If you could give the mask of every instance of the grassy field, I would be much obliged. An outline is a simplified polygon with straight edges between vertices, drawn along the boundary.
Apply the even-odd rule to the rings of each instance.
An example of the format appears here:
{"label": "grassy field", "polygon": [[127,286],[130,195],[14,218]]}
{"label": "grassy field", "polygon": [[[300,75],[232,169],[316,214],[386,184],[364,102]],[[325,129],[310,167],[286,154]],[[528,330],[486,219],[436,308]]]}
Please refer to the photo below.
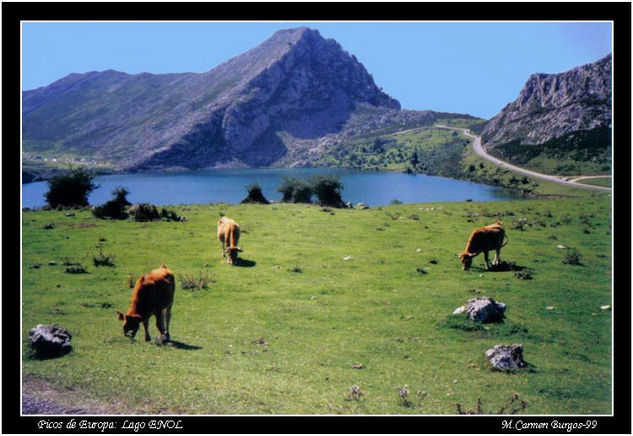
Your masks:
{"label": "grassy field", "polygon": [[[528,404],[523,414],[605,414],[611,412],[611,312],[600,308],[611,303],[611,197],[586,192],[583,198],[480,203],[406,204],[364,209],[326,209],[313,205],[206,205],[174,206],[175,212],[188,218],[187,222],[100,221],[84,210],[67,217],[63,211],[23,211],[22,296],[23,372],[26,378],[49,382],[78,405],[87,400],[113,404],[126,413],[247,414],[456,414],[456,402],[471,410],[480,397],[485,411],[498,411],[514,392]],[[133,342],[125,338],[115,312],[129,307],[131,280],[165,262],[176,274],[177,286],[170,330],[175,347],[143,342],[141,331]],[[521,278],[513,272],[490,272],[483,270],[483,255],[475,258],[471,271],[462,272],[457,256],[473,227],[503,220],[509,239],[501,258],[527,268]],[[73,334],[73,351],[64,357],[44,360],[34,358],[28,345],[29,329],[40,323],[61,325]],[[508,304],[507,317],[503,324],[476,325],[451,315],[454,309],[477,295],[486,295]],[[243,226],[241,264],[232,268],[223,261],[214,228],[221,213],[235,219]],[[528,368],[515,373],[500,373],[489,368],[483,352],[497,343],[522,343]],[[212,280],[207,289],[186,290],[181,287],[186,277],[204,277]],[[93,266],[93,255],[98,251],[114,257],[114,267]],[[66,274],[64,261],[80,262],[88,271],[84,274]],[[562,262],[575,248],[581,255],[579,266]],[[409,396],[402,398],[398,390],[406,386]],[[150,334],[158,335],[152,319]],[[362,395],[351,393],[354,385]]]}
{"label": "grassy field", "polygon": [[612,179],[609,177],[604,177],[604,178],[582,179],[580,183],[599,186],[610,187],[612,186]]}

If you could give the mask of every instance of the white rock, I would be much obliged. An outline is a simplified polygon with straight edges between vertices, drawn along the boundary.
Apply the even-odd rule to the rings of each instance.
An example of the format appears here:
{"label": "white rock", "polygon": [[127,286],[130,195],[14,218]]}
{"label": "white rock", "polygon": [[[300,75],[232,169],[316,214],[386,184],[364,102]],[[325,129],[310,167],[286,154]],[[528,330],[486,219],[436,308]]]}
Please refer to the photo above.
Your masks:
{"label": "white rock", "polygon": [[351,256],[346,256],[342,259],[345,261],[349,261],[355,259]]}
{"label": "white rock", "polygon": [[466,306],[460,306],[454,310],[453,315],[457,315],[465,312],[466,310]]}

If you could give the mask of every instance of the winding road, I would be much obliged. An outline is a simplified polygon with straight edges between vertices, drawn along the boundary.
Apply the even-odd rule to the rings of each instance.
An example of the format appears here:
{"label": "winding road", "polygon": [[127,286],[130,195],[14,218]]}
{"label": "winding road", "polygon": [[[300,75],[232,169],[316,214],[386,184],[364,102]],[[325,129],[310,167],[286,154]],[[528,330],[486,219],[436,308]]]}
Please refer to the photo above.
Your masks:
{"label": "winding road", "polygon": [[602,191],[611,192],[611,188],[607,187],[578,183],[578,181],[583,179],[612,177],[610,175],[596,176],[580,176],[568,177],[544,174],[522,168],[508,163],[486,153],[481,143],[481,137],[471,133],[469,129],[463,128],[451,127],[443,125],[437,125],[433,127],[454,130],[461,130],[464,135],[473,139],[473,149],[479,156],[495,164],[507,169],[524,175],[557,183],[568,186]]}

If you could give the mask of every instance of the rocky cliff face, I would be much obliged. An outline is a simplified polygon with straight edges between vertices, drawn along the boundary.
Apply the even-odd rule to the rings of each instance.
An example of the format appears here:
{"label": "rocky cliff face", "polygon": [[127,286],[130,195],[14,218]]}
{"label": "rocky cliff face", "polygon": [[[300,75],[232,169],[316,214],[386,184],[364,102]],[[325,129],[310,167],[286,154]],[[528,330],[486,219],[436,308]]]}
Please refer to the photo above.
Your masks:
{"label": "rocky cliff face", "polygon": [[130,169],[154,169],[172,167],[194,168],[226,165],[237,166],[267,166],[279,161],[295,143],[304,140],[311,141],[340,131],[351,118],[358,105],[368,105],[377,114],[399,112],[399,103],[381,91],[363,65],[333,40],[325,40],[315,29],[299,28],[280,31],[255,48],[220,65],[207,73],[197,74],[190,73],[154,75],[146,73],[133,75],[112,71],[72,74],[48,86],[23,93],[23,148],[32,152],[53,150],[117,162],[120,167]]}
{"label": "rocky cliff face", "polygon": [[524,145],[540,145],[554,141],[560,138],[568,138],[579,132],[588,132],[605,131],[611,128],[611,100],[612,96],[611,55],[591,64],[582,66],[560,74],[533,74],[528,80],[517,99],[503,108],[501,112],[488,122],[482,134],[483,143],[493,151],[499,146],[510,143]]}

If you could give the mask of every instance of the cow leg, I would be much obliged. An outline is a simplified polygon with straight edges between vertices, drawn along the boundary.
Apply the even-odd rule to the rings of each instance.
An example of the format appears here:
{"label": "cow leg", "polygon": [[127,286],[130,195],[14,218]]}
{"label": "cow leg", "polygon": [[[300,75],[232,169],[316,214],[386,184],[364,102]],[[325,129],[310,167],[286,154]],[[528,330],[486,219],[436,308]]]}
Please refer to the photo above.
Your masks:
{"label": "cow leg", "polygon": [[501,261],[500,256],[500,249],[496,249],[495,257],[493,263],[495,265],[499,265]]}
{"label": "cow leg", "polygon": [[489,270],[490,266],[488,251],[484,251],[484,257],[486,266]]}
{"label": "cow leg", "polygon": [[161,335],[161,342],[165,342],[165,331],[164,314],[164,310],[157,310],[156,313],[156,326]]}
{"label": "cow leg", "polygon": [[165,332],[164,336],[166,341],[170,340],[169,328],[171,313],[171,306],[170,306],[165,309],[163,309],[164,324],[165,328]]}
{"label": "cow leg", "polygon": [[151,340],[148,329],[149,317],[148,317],[144,319],[143,318],[143,323],[145,335],[145,341],[148,342]]}

